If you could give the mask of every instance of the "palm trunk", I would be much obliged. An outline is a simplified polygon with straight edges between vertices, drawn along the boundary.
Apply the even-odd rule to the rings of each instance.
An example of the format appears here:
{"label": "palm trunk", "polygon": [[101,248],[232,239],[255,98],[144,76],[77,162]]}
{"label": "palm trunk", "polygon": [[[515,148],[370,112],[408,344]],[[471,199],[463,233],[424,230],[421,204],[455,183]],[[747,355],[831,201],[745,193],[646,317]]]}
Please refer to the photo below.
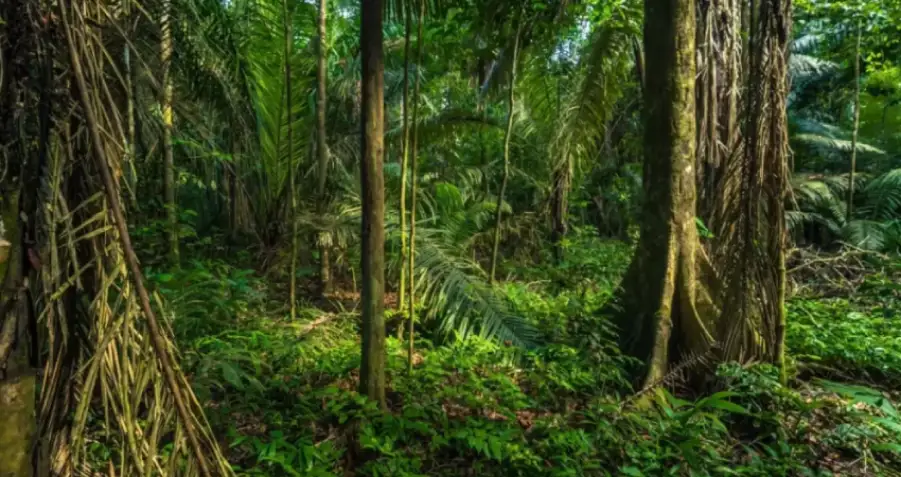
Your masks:
{"label": "palm trunk", "polygon": [[502,206],[509,176],[510,148],[514,118],[515,96],[515,86],[520,36],[522,24],[522,19],[519,19],[515,35],[508,95],[508,117],[504,141],[504,166],[500,188],[497,199],[495,217],[495,227],[490,268],[489,282],[492,283],[495,281],[502,221]]}
{"label": "palm trunk", "polygon": [[695,157],[695,6],[693,0],[645,0],[644,50],[646,55],[646,85],[644,93],[645,131],[644,194],[640,240],[634,258],[624,282],[622,320],[624,349],[647,362],[642,382],[649,386],[662,380],[673,363],[691,356],[705,354],[712,342],[708,327],[712,318],[711,301],[702,284],[700,266],[703,258],[695,222],[696,186],[694,171]]}
{"label": "palm trunk", "polygon": [[287,128],[286,135],[288,158],[288,171],[290,202],[289,220],[290,226],[291,255],[289,268],[290,278],[289,298],[290,302],[290,317],[293,322],[296,316],[296,268],[298,252],[297,247],[297,231],[296,216],[297,198],[295,182],[295,175],[293,133],[292,82],[290,63],[291,63],[292,29],[292,20],[287,0],[283,0],[284,28],[284,54],[285,60],[284,79],[286,95],[286,114]]}
{"label": "palm trunk", "polygon": [[[318,171],[319,175],[318,192],[320,203],[320,214],[325,214],[328,202],[326,191],[328,164],[327,133],[326,126],[327,100],[327,46],[327,0],[319,0],[318,34],[317,98],[316,108],[317,116],[317,139]],[[330,253],[329,241],[322,236],[319,241],[320,263],[320,280],[323,294],[331,293],[333,288],[331,276]]]}
{"label": "palm trunk", "polygon": [[414,271],[415,267],[416,212],[417,202],[417,165],[419,130],[418,126],[420,99],[420,85],[424,39],[423,30],[425,7],[425,0],[420,0],[420,8],[418,22],[417,55],[416,61],[417,67],[417,73],[415,81],[413,113],[413,132],[411,162],[411,172],[410,176],[411,186],[409,265],[409,322],[408,371],[412,373],[413,366],[414,344],[415,298],[415,287],[416,283]]}
{"label": "palm trunk", "polygon": [[384,149],[384,69],[382,16],[383,0],[362,0],[360,37],[362,66],[361,137],[362,228],[361,232],[362,252],[361,262],[362,276],[362,340],[360,382],[360,393],[377,402],[382,408],[386,408],[385,382],[384,264],[384,182],[383,171]]}
{"label": "palm trunk", "polygon": [[[407,216],[406,205],[407,171],[410,140],[409,120],[409,94],[410,40],[412,25],[412,15],[405,3],[404,10],[405,29],[404,42],[404,60],[402,114],[401,177],[400,200],[399,207],[400,219],[400,258],[401,264],[399,278],[398,301],[398,310],[404,310],[406,298],[407,246],[406,226]],[[404,326],[400,325],[399,332],[401,333]]]}
{"label": "palm trunk", "polygon": [[858,23],[856,46],[855,61],[855,92],[852,137],[852,147],[850,163],[848,191],[847,198],[846,219],[846,223],[851,223],[853,212],[853,202],[855,190],[856,158],[857,158],[857,146],[859,130],[860,106],[860,60],[861,38],[861,27]]}
{"label": "palm trunk", "polygon": [[172,266],[179,266],[179,254],[178,214],[176,200],[176,192],[175,169],[173,153],[173,132],[174,128],[173,107],[173,87],[170,74],[173,45],[171,28],[172,18],[172,7],[171,0],[163,0],[162,4],[161,27],[161,63],[163,95],[161,101],[161,105],[163,124],[163,143],[164,197],[167,219],[167,234],[169,261]]}

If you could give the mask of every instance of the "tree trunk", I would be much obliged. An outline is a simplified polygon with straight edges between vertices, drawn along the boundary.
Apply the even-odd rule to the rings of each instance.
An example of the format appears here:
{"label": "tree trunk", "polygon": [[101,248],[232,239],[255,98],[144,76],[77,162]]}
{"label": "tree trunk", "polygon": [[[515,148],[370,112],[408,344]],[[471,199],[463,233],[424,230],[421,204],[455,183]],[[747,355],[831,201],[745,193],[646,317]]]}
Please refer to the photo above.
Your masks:
{"label": "tree trunk", "polygon": [[514,118],[515,96],[515,87],[520,37],[522,25],[522,18],[517,20],[517,30],[515,34],[508,94],[508,118],[506,127],[504,140],[503,165],[504,166],[500,188],[497,199],[495,215],[495,227],[490,267],[489,284],[495,281],[502,221],[502,207],[507,184],[509,176],[510,148]]}
{"label": "tree trunk", "polygon": [[[404,9],[405,32],[404,37],[404,63],[403,84],[402,117],[401,172],[401,182],[399,206],[400,238],[400,260],[401,264],[399,276],[398,301],[398,310],[405,310],[406,296],[407,248],[406,222],[407,218],[406,204],[407,172],[410,140],[409,119],[409,79],[410,57],[410,39],[412,27],[412,14],[409,10],[409,6],[405,2]],[[403,323],[398,329],[402,333]]]}
{"label": "tree trunk", "polygon": [[171,0],[163,0],[160,23],[161,27],[161,41],[160,46],[162,81],[163,92],[161,102],[161,107],[163,123],[163,138],[164,199],[167,219],[167,236],[169,261],[172,266],[179,266],[179,253],[178,214],[176,200],[176,186],[175,169],[173,153],[173,132],[174,128],[173,107],[173,86],[170,73],[173,50],[172,31],[172,7]]}
{"label": "tree trunk", "polygon": [[294,160],[293,127],[292,82],[290,65],[291,61],[292,31],[292,20],[287,0],[283,0],[284,30],[284,56],[285,60],[284,79],[286,95],[286,115],[287,127],[286,136],[288,157],[290,206],[289,217],[290,227],[291,255],[289,268],[290,278],[289,298],[290,302],[290,317],[293,322],[296,316],[296,269],[298,252],[297,247],[297,226],[296,219],[297,197],[295,182],[295,167]]}
{"label": "tree trunk", "polygon": [[[318,192],[320,204],[320,214],[325,214],[328,202],[326,191],[328,164],[327,132],[326,127],[327,99],[327,59],[328,49],[326,32],[327,22],[327,12],[328,4],[327,0],[319,0],[318,34],[317,96],[316,108],[317,116],[317,139],[318,171],[319,175]],[[320,262],[320,283],[324,294],[331,293],[333,288],[331,276],[330,253],[330,240],[321,235],[319,242]]]}
{"label": "tree trunk", "polygon": [[572,176],[571,163],[569,156],[568,151],[564,151],[564,162],[556,168],[553,174],[552,215],[553,222],[552,227],[552,240],[554,244],[554,248],[555,260],[558,264],[562,262],[564,258],[563,254],[562,241],[568,231],[567,217],[568,211],[568,199]]}
{"label": "tree trunk", "polygon": [[362,65],[361,137],[362,234],[362,251],[361,265],[362,273],[362,349],[360,379],[360,392],[385,407],[385,359],[384,286],[384,183],[383,170],[384,148],[384,70],[382,22],[383,0],[363,0],[361,12],[361,36],[360,40]]}
{"label": "tree trunk", "polygon": [[652,385],[663,380],[673,364],[707,352],[713,341],[708,329],[715,315],[715,308],[706,288],[699,265],[704,258],[700,245],[695,219],[696,196],[695,181],[695,6],[693,0],[645,0],[644,50],[646,57],[646,86],[644,94],[645,126],[644,197],[640,238],[634,259],[624,280],[622,324],[624,349],[646,362],[643,385]]}
{"label": "tree trunk", "polygon": [[32,461],[32,450],[35,428],[36,379],[29,361],[29,343],[27,331],[28,314],[23,300],[25,296],[23,288],[23,235],[20,229],[19,214],[20,192],[16,190],[0,189],[4,193],[0,197],[0,242],[5,239],[8,243],[0,243],[0,333],[0,424],[0,476],[29,477],[33,474]]}
{"label": "tree trunk", "polygon": [[853,215],[853,202],[855,190],[855,181],[857,150],[857,146],[859,130],[860,110],[860,69],[861,27],[858,23],[855,56],[855,64],[854,68],[855,76],[855,93],[853,119],[852,140],[852,148],[850,162],[849,178],[847,198],[846,219],[846,224],[851,222]]}
{"label": "tree trunk", "polygon": [[412,373],[413,365],[414,343],[415,299],[415,287],[416,283],[414,271],[415,267],[416,216],[417,202],[417,165],[419,132],[418,123],[419,117],[421,72],[423,57],[425,0],[419,0],[420,7],[418,21],[417,55],[416,59],[417,69],[414,91],[412,146],[410,179],[411,183],[410,233],[409,254],[409,323],[408,330],[409,334],[408,351],[408,371]]}

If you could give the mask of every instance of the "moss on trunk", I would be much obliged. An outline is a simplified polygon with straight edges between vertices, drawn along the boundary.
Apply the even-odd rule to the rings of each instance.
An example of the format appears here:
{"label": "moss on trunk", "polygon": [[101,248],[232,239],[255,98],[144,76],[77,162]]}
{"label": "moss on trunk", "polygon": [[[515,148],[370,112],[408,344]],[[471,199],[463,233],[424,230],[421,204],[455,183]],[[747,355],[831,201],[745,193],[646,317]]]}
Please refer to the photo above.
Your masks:
{"label": "moss on trunk", "polygon": [[642,212],[641,234],[635,257],[623,284],[621,321],[624,349],[648,364],[641,380],[645,386],[663,380],[673,364],[706,353],[714,341],[709,331],[717,314],[715,305],[708,290],[710,278],[696,228],[695,137],[695,6],[692,0],[646,0],[644,46],[646,54],[644,200]]}
{"label": "moss on trunk", "polygon": [[32,473],[32,452],[35,429],[35,393],[36,379],[30,365],[25,309],[19,299],[19,290],[22,285],[22,242],[18,218],[19,204],[19,192],[0,189],[0,219],[4,232],[4,238],[10,243],[7,258],[0,262],[0,356],[0,477],[30,477]]}

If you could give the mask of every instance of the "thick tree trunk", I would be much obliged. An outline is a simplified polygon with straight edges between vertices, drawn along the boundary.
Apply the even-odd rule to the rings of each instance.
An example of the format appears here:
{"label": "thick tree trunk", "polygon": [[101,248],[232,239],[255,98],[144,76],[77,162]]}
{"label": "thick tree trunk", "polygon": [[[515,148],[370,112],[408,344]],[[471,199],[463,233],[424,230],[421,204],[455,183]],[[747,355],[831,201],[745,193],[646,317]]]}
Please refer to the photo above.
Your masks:
{"label": "thick tree trunk", "polygon": [[490,266],[489,283],[495,282],[502,221],[502,207],[509,175],[510,159],[510,147],[514,118],[516,73],[522,22],[520,17],[517,24],[512,57],[512,64],[508,89],[508,116],[504,139],[503,166],[500,189],[497,198],[495,216],[495,226]]}
{"label": "thick tree trunk", "polygon": [[645,0],[644,50],[646,55],[644,191],[641,231],[637,252],[624,282],[622,323],[625,349],[647,363],[642,383],[650,385],[663,380],[672,364],[707,352],[713,340],[708,330],[715,315],[715,308],[705,287],[700,269],[704,257],[700,246],[695,219],[696,196],[695,181],[695,6],[692,0]]}
{"label": "thick tree trunk", "polygon": [[362,350],[360,378],[360,392],[385,407],[385,358],[384,287],[384,182],[383,171],[384,149],[384,69],[382,24],[383,0],[363,0],[361,15],[362,98],[361,107],[362,124],[361,165],[362,205],[362,257],[361,261],[362,277]]}
{"label": "thick tree trunk", "polygon": [[[316,106],[317,118],[317,132],[318,180],[318,193],[321,215],[326,212],[328,201],[326,190],[328,167],[328,156],[326,123],[327,101],[327,29],[327,0],[319,0],[318,34],[317,96]],[[324,295],[332,292],[332,286],[330,256],[330,240],[326,240],[326,237],[320,237],[319,243],[320,261],[320,283]]]}
{"label": "thick tree trunk", "polygon": [[0,329],[0,477],[29,477],[33,474],[32,461],[33,440],[35,435],[35,422],[36,380],[29,359],[28,314],[24,305],[23,276],[23,238],[19,224],[19,190],[0,189],[0,226],[4,232],[0,237],[5,243],[0,243]]}
{"label": "thick tree trunk", "polygon": [[173,105],[173,86],[170,73],[173,50],[172,31],[172,7],[171,0],[163,0],[160,23],[161,27],[161,35],[160,52],[163,92],[160,104],[162,113],[163,127],[163,138],[164,199],[166,210],[168,251],[170,264],[177,266],[180,260],[179,253],[178,214],[176,200],[176,188],[175,169],[173,153],[173,132],[174,128]]}

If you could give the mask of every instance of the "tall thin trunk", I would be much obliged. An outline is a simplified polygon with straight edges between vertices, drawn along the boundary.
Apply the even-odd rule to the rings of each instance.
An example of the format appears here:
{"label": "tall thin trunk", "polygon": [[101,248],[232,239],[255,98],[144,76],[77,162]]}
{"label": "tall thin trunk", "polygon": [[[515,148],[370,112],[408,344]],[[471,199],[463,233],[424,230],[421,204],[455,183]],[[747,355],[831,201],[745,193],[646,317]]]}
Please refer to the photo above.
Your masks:
{"label": "tall thin trunk", "polygon": [[568,150],[564,150],[562,163],[553,171],[552,192],[552,239],[554,246],[555,262],[560,263],[564,260],[562,242],[568,231],[567,217],[568,209],[568,199],[571,182],[571,161]]}
{"label": "tall thin trunk", "polygon": [[[135,167],[136,149],[135,96],[135,91],[134,70],[131,57],[131,46],[126,42],[123,49],[124,78],[125,82],[127,135],[125,139],[126,151],[125,149],[124,163],[126,182],[132,207],[136,209],[138,205],[137,198],[137,176]],[[131,23],[131,11],[130,1],[126,0],[125,4],[126,12],[126,17]]]}
{"label": "tall thin trunk", "polygon": [[417,71],[414,90],[413,121],[413,130],[410,179],[411,183],[410,231],[409,258],[409,322],[408,371],[412,372],[413,366],[414,340],[415,296],[415,287],[416,283],[414,270],[415,266],[416,215],[417,201],[417,166],[419,133],[418,122],[420,99],[420,84],[422,75],[420,71],[422,66],[424,38],[423,31],[425,8],[425,0],[419,0],[420,7],[418,21],[417,55],[416,59]]}
{"label": "tall thin trunk", "polygon": [[290,277],[290,289],[289,293],[290,307],[290,317],[293,321],[296,316],[296,268],[298,252],[297,247],[297,231],[296,216],[297,198],[295,182],[295,174],[293,132],[292,81],[290,64],[291,60],[291,48],[293,40],[292,33],[292,20],[287,0],[283,0],[284,30],[284,54],[285,62],[284,77],[286,100],[286,115],[287,127],[286,136],[288,157],[290,206],[289,219],[290,224],[291,256],[289,269]]}
{"label": "tall thin trunk", "polygon": [[[405,23],[404,46],[404,63],[403,84],[402,117],[401,172],[400,203],[399,202],[401,244],[400,249],[400,258],[401,262],[398,295],[398,310],[404,310],[406,298],[407,248],[406,224],[407,218],[406,203],[407,173],[410,139],[409,120],[409,79],[410,57],[410,39],[412,27],[412,14],[409,10],[409,6],[404,3],[404,19]],[[399,330],[402,332],[402,325]]]}
{"label": "tall thin trunk", "polygon": [[851,143],[852,147],[850,163],[848,191],[847,197],[846,220],[846,224],[852,220],[853,210],[853,202],[855,190],[856,158],[857,158],[857,146],[859,130],[860,108],[860,82],[861,28],[860,23],[858,23],[855,56],[855,92],[853,118],[853,122],[852,139]]}
{"label": "tall thin trunk", "polygon": [[[328,200],[326,192],[328,165],[327,133],[326,126],[327,100],[327,57],[328,53],[327,36],[327,16],[328,0],[319,0],[318,34],[317,98],[316,108],[317,116],[317,140],[318,170],[319,176],[318,191],[320,210],[320,214],[324,214],[327,208]],[[320,280],[323,294],[331,293],[332,289],[330,258],[330,241],[321,236],[319,241],[320,263]]]}
{"label": "tall thin trunk", "polygon": [[500,188],[497,199],[495,217],[495,227],[490,268],[489,283],[495,282],[502,220],[502,206],[509,176],[510,148],[514,118],[515,96],[515,86],[520,37],[522,25],[521,17],[518,21],[516,34],[515,34],[508,94],[508,116],[504,139],[503,166],[504,166]]}
{"label": "tall thin trunk", "polygon": [[175,169],[173,153],[173,132],[174,128],[173,105],[173,86],[171,76],[171,60],[173,52],[172,29],[172,5],[171,0],[163,0],[162,4],[161,25],[161,41],[160,46],[162,81],[163,92],[161,102],[161,106],[163,126],[163,138],[164,199],[166,210],[168,251],[170,264],[178,267],[179,259],[178,214],[176,200],[176,190]]}
{"label": "tall thin trunk", "polygon": [[360,393],[379,403],[382,408],[386,407],[385,384],[385,359],[384,286],[384,181],[383,172],[384,150],[384,65],[382,19],[383,0],[362,0],[360,41],[362,65],[361,139],[362,228],[361,233],[362,251],[361,258],[362,280],[362,349],[360,377]]}

